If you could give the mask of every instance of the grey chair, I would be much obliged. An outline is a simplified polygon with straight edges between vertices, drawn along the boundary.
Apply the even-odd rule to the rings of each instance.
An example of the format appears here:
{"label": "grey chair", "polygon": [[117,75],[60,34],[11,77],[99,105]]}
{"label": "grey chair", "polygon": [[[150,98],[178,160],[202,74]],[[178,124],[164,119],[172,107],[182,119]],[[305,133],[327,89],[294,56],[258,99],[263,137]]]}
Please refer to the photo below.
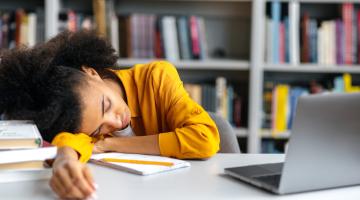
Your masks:
{"label": "grey chair", "polygon": [[215,113],[211,112],[208,112],[211,118],[213,119],[217,126],[219,131],[220,137],[220,149],[219,153],[241,153],[237,138],[233,129],[229,122],[220,116]]}

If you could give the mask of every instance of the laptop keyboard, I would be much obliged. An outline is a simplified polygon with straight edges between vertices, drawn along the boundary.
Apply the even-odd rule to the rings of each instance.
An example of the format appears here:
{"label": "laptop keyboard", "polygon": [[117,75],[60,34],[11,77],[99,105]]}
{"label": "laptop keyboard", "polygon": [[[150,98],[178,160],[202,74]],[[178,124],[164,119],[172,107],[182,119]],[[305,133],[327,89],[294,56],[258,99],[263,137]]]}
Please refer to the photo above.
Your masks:
{"label": "laptop keyboard", "polygon": [[266,175],[254,177],[252,178],[259,180],[259,181],[267,184],[272,186],[279,187],[280,180],[281,176],[281,174],[275,174],[271,175]]}

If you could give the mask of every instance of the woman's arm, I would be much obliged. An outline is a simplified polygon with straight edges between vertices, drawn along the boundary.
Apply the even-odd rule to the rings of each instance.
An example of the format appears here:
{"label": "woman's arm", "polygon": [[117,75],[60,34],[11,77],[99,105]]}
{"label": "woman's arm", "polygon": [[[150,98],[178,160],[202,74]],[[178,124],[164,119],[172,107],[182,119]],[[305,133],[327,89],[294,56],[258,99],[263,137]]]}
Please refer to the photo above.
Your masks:
{"label": "woman's arm", "polygon": [[50,185],[54,192],[61,198],[71,198],[82,199],[90,196],[95,194],[95,187],[91,173],[89,168],[78,160],[78,153],[70,147],[64,146],[58,148],[57,156],[53,164],[53,175],[50,180]]}
{"label": "woman's arm", "polygon": [[158,135],[150,135],[148,136],[125,137],[112,137],[106,138],[103,140],[98,141],[94,146],[93,152],[98,153],[100,153],[110,151],[120,152],[125,153],[135,153],[142,154],[159,155],[160,153],[158,139]]}

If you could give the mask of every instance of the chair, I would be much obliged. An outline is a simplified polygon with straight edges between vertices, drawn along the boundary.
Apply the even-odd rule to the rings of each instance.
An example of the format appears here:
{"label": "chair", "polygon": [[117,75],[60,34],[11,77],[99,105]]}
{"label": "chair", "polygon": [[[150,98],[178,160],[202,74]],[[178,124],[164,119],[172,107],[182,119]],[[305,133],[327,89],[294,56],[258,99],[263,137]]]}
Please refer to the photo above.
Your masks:
{"label": "chair", "polygon": [[233,128],[228,121],[223,118],[215,113],[211,112],[208,112],[210,116],[214,121],[218,128],[218,129],[220,136],[220,149],[219,153],[241,153],[237,138],[233,129]]}

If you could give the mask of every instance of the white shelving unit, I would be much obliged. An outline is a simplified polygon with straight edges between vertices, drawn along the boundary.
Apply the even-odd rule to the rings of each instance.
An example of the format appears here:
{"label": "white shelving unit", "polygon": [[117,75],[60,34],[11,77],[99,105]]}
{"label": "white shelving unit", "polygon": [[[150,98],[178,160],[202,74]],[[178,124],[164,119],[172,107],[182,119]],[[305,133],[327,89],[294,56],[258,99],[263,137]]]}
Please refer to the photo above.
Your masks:
{"label": "white shelving unit", "polygon": [[[234,50],[235,59],[212,59],[200,61],[192,60],[188,60],[170,61],[182,71],[190,71],[195,70],[214,76],[218,73],[241,75],[241,81],[244,77],[248,84],[248,109],[247,124],[246,128],[235,128],[236,135],[243,138],[247,137],[248,147],[247,151],[250,153],[259,153],[261,145],[261,138],[274,138],[270,131],[262,130],[261,124],[263,81],[266,72],[278,73],[345,73],[360,74],[360,65],[346,66],[322,66],[314,64],[301,64],[297,56],[291,58],[290,64],[269,64],[264,62],[265,36],[265,28],[266,3],[271,2],[270,0],[150,0],[115,0],[115,11],[126,14],[136,12],[167,14],[182,14],[186,15],[195,14],[201,15],[205,17],[209,20],[209,28],[218,25],[225,29],[213,28],[208,31],[211,38],[210,49],[215,45],[226,43],[229,49]],[[58,33],[58,17],[61,10],[72,6],[81,7],[83,4],[87,9],[91,7],[92,1],[85,1],[75,2],[68,0],[43,0],[45,12],[45,35],[47,40]],[[300,5],[303,3],[340,3],[349,2],[358,3],[358,0],[330,0],[326,1],[318,0],[280,0],[288,4],[290,25],[290,49],[294,50],[293,55],[299,55],[299,43]],[[151,60],[145,59],[126,59],[122,58],[117,62],[124,67],[129,67],[135,64],[148,62]],[[21,3],[13,4],[14,1],[6,0],[1,4],[15,5],[19,7]],[[290,131],[283,134],[279,134],[278,138],[290,138]],[[224,25],[221,20],[226,20],[230,23]],[[230,40],[226,37],[221,37],[225,34],[229,34]],[[228,31],[234,29],[233,33]],[[226,31],[225,28],[231,28]]]}
{"label": "white shelving unit", "polygon": [[[171,63],[175,65],[178,69],[187,69],[192,70],[190,69],[205,70],[218,70],[221,66],[221,70],[230,70],[228,71],[237,70],[241,70],[245,71],[249,70],[250,66],[250,64],[248,61],[232,60],[225,59],[221,60],[217,59],[218,60],[212,60],[210,59],[205,61],[193,60],[185,60],[171,61]],[[118,65],[127,67],[135,65],[135,64],[146,63],[153,61],[152,59],[119,59],[118,61]]]}

